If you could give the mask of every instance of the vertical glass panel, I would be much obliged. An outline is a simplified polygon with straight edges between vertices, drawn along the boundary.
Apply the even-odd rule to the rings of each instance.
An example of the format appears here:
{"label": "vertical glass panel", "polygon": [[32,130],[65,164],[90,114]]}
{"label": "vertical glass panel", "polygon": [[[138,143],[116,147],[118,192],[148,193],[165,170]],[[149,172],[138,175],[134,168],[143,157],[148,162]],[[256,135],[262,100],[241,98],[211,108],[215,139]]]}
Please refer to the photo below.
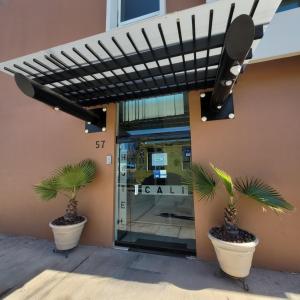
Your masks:
{"label": "vertical glass panel", "polygon": [[190,169],[191,159],[191,148],[189,139],[181,139],[179,140],[147,141],[138,140],[131,142],[119,144],[119,162],[117,184],[118,193],[117,210],[117,225],[116,236],[117,244],[145,248],[175,251],[186,253],[194,253],[195,246],[194,206],[192,193],[182,181],[185,170]]}
{"label": "vertical glass panel", "polygon": [[121,19],[120,17],[121,22],[123,22],[143,16],[149,14],[160,11],[160,1],[158,0],[120,0],[121,2]]}
{"label": "vertical glass panel", "polygon": [[187,254],[194,254],[195,248],[194,206],[192,193],[183,182],[186,170],[190,169],[191,161],[191,152],[188,104],[186,94],[180,94],[170,95],[124,102],[119,104],[119,134],[117,138],[118,142],[117,187],[116,222],[116,244],[134,247],[164,250],[173,252],[175,251]]}

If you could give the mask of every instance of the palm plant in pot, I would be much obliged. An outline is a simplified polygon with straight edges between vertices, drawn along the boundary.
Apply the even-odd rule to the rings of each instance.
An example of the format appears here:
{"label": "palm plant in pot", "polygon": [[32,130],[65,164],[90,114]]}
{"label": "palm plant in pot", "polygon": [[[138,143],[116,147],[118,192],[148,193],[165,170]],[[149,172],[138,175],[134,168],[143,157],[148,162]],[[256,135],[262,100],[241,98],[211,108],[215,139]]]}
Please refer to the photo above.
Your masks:
{"label": "palm plant in pot", "polygon": [[95,179],[97,170],[95,162],[89,159],[81,161],[77,164],[69,164],[56,170],[53,176],[43,180],[33,188],[43,201],[49,201],[55,198],[60,194],[67,198],[67,207],[64,215],[50,222],[49,225],[53,231],[56,248],[58,250],[68,250],[77,246],[83,229],[87,219],[85,216],[78,215],[77,208],[78,204],[77,195],[80,190]]}
{"label": "palm plant in pot", "polygon": [[283,199],[283,197],[274,189],[259,179],[240,178],[234,179],[224,171],[215,167],[211,163],[211,166],[214,176],[200,165],[193,165],[185,180],[188,185],[193,186],[195,190],[199,193],[201,199],[211,199],[215,197],[218,181],[223,184],[228,195],[226,206],[224,212],[224,222],[222,226],[210,228],[208,236],[213,245],[222,271],[231,276],[238,278],[244,278],[248,276],[250,271],[253,255],[256,247],[258,243],[258,239],[253,234],[241,229],[237,225],[237,202],[244,196],[247,198],[255,200],[261,204],[265,208],[269,208],[278,213],[294,210],[292,205]]}

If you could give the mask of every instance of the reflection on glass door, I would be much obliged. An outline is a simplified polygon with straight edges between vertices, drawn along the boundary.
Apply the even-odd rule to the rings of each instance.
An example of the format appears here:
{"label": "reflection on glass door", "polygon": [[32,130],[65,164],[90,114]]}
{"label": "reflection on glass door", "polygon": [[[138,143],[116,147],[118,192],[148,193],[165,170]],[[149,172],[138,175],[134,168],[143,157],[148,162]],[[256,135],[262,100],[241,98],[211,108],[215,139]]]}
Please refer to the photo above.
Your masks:
{"label": "reflection on glass door", "polygon": [[118,150],[119,158],[117,182],[116,244],[145,248],[175,251],[186,253],[194,253],[195,247],[194,207],[192,194],[182,182],[185,170],[190,168],[191,156],[190,140],[184,139],[182,140],[146,141],[135,140],[134,142],[121,143]]}

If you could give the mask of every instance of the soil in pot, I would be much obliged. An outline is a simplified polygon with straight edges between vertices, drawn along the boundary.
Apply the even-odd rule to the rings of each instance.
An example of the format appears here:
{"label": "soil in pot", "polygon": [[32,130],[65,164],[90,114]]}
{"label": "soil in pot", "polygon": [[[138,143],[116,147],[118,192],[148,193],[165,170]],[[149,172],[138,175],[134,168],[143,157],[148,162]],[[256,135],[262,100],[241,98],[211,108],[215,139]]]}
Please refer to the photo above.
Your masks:
{"label": "soil in pot", "polygon": [[212,236],[216,238],[227,242],[240,243],[245,243],[255,241],[255,236],[247,231],[238,228],[238,233],[234,235],[229,235],[224,226],[221,227],[214,227],[209,231]]}
{"label": "soil in pot", "polygon": [[68,225],[72,225],[80,223],[84,221],[86,219],[82,216],[77,216],[72,218],[72,220],[66,220],[63,216],[61,217],[60,217],[52,221],[53,226],[54,225],[61,226]]}

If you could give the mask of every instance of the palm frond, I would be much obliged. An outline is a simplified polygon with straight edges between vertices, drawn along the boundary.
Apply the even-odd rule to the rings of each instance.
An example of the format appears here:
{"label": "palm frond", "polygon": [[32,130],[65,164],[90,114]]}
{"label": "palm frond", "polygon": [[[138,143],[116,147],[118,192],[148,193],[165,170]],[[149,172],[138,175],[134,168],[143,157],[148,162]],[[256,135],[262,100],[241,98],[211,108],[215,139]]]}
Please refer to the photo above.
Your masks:
{"label": "palm frond", "polygon": [[44,200],[50,200],[56,197],[58,193],[66,191],[65,195],[69,197],[75,197],[72,193],[76,193],[81,187],[83,187],[95,179],[97,170],[95,161],[88,159],[80,162],[80,163],[72,165],[70,164],[56,170],[53,176],[48,179],[43,180],[40,184],[34,186],[34,189],[40,197]]}
{"label": "palm frond", "polygon": [[69,190],[71,191],[75,189],[77,190],[82,187],[93,181],[96,175],[96,163],[91,160],[84,160],[79,163],[74,165],[67,165],[57,170],[56,173],[58,187],[63,190]]}
{"label": "palm frond", "polygon": [[216,174],[219,178],[221,180],[230,196],[234,197],[234,187],[233,182],[231,176],[224,171],[216,167],[212,164],[210,164],[213,169],[214,170]]}
{"label": "palm frond", "polygon": [[193,166],[192,164],[191,170],[185,174],[184,183],[188,185],[189,186],[193,186],[195,190],[199,193],[200,197],[200,199],[211,199],[214,197],[215,193],[216,182],[215,180],[202,166],[194,164]]}
{"label": "palm frond", "polygon": [[185,169],[183,173],[183,177],[181,179],[181,184],[183,185],[187,185],[188,187],[189,192],[192,192],[194,188],[193,177],[193,173],[191,169]]}
{"label": "palm frond", "polygon": [[97,167],[96,163],[92,160],[91,159],[88,159],[81,161],[78,165],[83,171],[85,173],[86,177],[86,183],[90,183],[95,179],[97,171]]}
{"label": "palm frond", "polygon": [[295,208],[283,198],[275,189],[268,185],[263,182],[262,180],[253,178],[249,179],[248,178],[242,179],[240,178],[235,180],[234,185],[235,189],[241,193],[257,201],[265,207],[268,207],[273,210],[277,212],[284,212],[288,210],[292,210]]}
{"label": "palm frond", "polygon": [[40,184],[35,185],[34,188],[35,192],[39,195],[42,200],[48,201],[56,197],[58,192],[58,188],[56,179],[55,177],[51,177],[51,178],[43,180]]}

